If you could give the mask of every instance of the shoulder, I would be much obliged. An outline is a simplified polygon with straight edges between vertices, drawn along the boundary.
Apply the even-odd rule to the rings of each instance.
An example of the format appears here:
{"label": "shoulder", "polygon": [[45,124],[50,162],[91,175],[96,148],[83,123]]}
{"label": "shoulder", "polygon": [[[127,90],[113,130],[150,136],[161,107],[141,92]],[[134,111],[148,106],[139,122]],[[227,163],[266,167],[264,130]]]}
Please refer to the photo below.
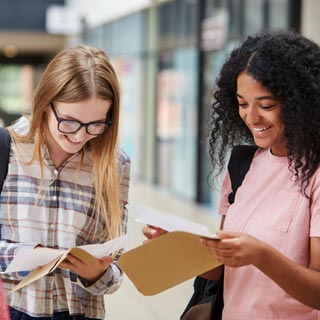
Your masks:
{"label": "shoulder", "polygon": [[320,167],[318,167],[318,168],[311,178],[310,183],[311,187],[318,186],[320,186]]}
{"label": "shoulder", "polygon": [[124,166],[128,164],[130,164],[130,158],[125,151],[121,148],[119,148],[119,150],[117,152],[117,160],[120,165]]}
{"label": "shoulder", "polygon": [[23,116],[19,118],[11,127],[13,130],[15,132],[20,135],[24,135],[27,134],[30,128],[30,122],[29,118]]}
{"label": "shoulder", "polygon": [[[125,181],[129,180],[130,174],[130,159],[128,155],[121,149],[120,148],[117,152],[117,169],[119,177],[121,177],[121,181],[123,178]],[[128,185],[127,181],[125,184]]]}

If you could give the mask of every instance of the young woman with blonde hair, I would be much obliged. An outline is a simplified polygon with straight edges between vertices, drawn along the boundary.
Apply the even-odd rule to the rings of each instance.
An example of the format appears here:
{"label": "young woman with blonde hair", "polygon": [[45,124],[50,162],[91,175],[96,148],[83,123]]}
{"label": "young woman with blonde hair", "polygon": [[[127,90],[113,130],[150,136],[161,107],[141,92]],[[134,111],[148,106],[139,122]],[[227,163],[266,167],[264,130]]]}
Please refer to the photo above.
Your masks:
{"label": "young woman with blonde hair", "polygon": [[[120,95],[119,85],[116,74],[106,54],[101,50],[81,45],[74,48],[65,49],[56,55],[46,68],[35,93],[30,117],[23,117],[9,128],[12,140],[8,174],[3,186],[0,217],[1,229],[1,248],[0,261],[3,272],[21,246],[39,246],[61,249],[87,244],[101,243],[126,233],[127,213],[125,207],[128,197],[130,161],[117,145],[119,121]],[[9,295],[8,300],[12,319],[104,319],[105,314],[103,294],[114,292],[121,284],[122,274],[116,263],[118,252],[113,257],[109,256],[98,260],[93,264],[87,265],[69,254],[54,272]],[[20,274],[6,274],[3,278],[3,286],[7,293],[21,280]]]}

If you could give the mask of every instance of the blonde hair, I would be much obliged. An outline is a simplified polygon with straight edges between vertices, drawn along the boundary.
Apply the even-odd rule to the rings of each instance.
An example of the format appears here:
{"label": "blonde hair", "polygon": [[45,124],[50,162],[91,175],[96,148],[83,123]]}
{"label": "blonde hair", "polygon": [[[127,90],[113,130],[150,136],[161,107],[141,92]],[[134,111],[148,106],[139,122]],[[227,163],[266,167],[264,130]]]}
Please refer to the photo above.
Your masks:
{"label": "blonde hair", "polygon": [[111,107],[109,113],[112,124],[104,134],[89,141],[88,146],[83,152],[89,148],[93,156],[93,177],[95,192],[95,209],[100,212],[106,224],[106,231],[111,239],[121,234],[121,213],[119,199],[119,181],[117,171],[117,146],[119,119],[120,89],[117,76],[107,56],[103,50],[83,45],[66,49],[58,53],[48,65],[43,74],[33,100],[32,107],[30,129],[26,135],[21,136],[11,130],[12,138],[18,142],[27,142],[34,139],[35,149],[30,163],[37,160],[43,169],[43,162],[41,148],[45,141],[44,136],[47,129],[47,114],[51,102],[56,101],[71,103],[85,100],[94,96],[111,101]]}

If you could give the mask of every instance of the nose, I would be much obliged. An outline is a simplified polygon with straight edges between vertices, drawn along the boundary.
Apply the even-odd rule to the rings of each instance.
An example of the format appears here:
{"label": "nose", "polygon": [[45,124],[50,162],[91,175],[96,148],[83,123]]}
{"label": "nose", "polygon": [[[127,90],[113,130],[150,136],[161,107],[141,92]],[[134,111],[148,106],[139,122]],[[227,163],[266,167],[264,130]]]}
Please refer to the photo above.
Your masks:
{"label": "nose", "polygon": [[260,115],[259,108],[255,106],[249,105],[245,110],[245,118],[246,122],[253,124],[258,122],[260,117]]}
{"label": "nose", "polygon": [[88,134],[86,130],[86,127],[84,126],[82,126],[77,132],[73,133],[73,135],[76,139],[80,141],[84,140],[87,136]]}

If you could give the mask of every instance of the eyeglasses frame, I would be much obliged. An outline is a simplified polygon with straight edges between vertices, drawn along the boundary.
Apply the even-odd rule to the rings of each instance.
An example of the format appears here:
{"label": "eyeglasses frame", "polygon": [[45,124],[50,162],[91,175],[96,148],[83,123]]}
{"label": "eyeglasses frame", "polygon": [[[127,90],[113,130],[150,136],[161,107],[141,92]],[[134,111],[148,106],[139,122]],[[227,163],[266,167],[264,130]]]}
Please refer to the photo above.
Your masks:
{"label": "eyeglasses frame", "polygon": [[[105,122],[101,121],[95,121],[87,123],[83,123],[77,120],[72,120],[59,117],[59,116],[52,102],[51,101],[50,106],[57,121],[57,127],[58,129],[61,133],[70,134],[78,132],[82,127],[85,127],[86,131],[89,135],[98,136],[104,134],[104,133],[112,124],[112,120],[106,120]],[[67,132],[63,131],[59,128],[62,121],[75,122],[81,125],[80,126],[77,130],[76,130],[72,132]],[[88,126],[92,124],[104,124],[106,125],[106,129],[102,133],[98,134],[93,134],[89,132],[88,131]]]}

